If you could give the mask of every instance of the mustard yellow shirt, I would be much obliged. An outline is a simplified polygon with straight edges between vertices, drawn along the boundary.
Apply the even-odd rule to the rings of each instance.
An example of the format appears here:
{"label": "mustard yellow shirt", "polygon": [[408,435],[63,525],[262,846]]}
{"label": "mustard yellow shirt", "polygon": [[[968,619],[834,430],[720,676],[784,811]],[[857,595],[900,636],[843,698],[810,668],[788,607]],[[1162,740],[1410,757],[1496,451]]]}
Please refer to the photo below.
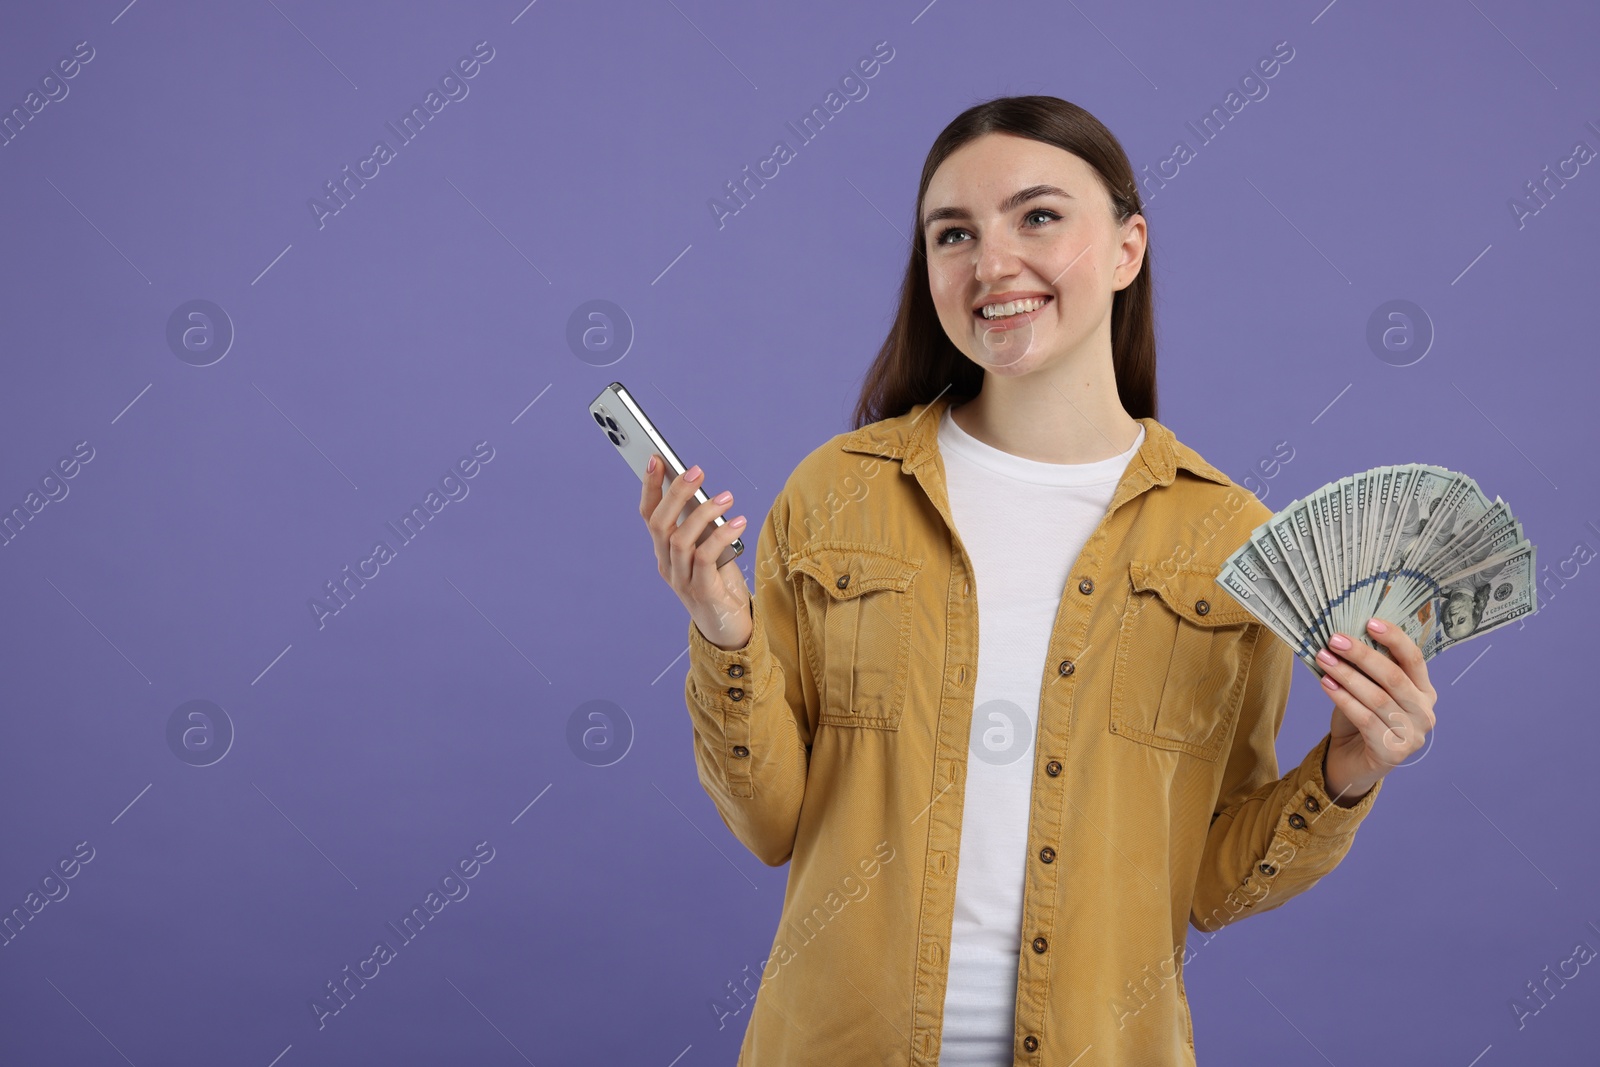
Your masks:
{"label": "mustard yellow shirt", "polygon": [[[800,461],[761,525],[754,558],[753,633],[743,649],[721,651],[689,622],[690,665],[685,685],[699,779],[733,835],[767,865],[791,864],[782,912],[742,1041],[739,1067],[938,1064],[980,624],[970,562],[951,519],[936,431],[949,397],[833,438]],[[1275,750],[1296,661],[1293,653],[1214,582],[1221,564],[1272,512],[1149,417],[1145,437],[1070,574],[1040,673],[1040,708],[1033,765],[1013,1063],[1073,1067],[1196,1064],[1192,1024],[1182,978],[1188,925],[1205,932],[1281,905],[1319,880],[1346,854],[1382,783],[1348,809],[1332,803],[1322,774],[1328,735],[1281,778]]]}

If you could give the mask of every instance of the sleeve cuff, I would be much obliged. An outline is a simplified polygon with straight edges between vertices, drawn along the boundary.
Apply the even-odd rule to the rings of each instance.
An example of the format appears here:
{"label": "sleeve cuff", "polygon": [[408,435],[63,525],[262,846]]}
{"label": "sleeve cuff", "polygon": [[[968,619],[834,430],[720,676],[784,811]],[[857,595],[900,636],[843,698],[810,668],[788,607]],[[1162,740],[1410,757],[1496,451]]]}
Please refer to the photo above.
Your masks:
{"label": "sleeve cuff", "polygon": [[1282,817],[1282,831],[1289,840],[1308,844],[1319,839],[1342,838],[1352,834],[1370,810],[1383,784],[1381,779],[1354,806],[1346,808],[1335,803],[1329,792],[1323,773],[1323,764],[1331,742],[1331,731],[1303,759],[1296,773],[1297,787],[1290,797]]}
{"label": "sleeve cuff", "polygon": [[766,679],[756,677],[757,669],[768,660],[767,637],[760,612],[753,597],[748,608],[752,612],[753,628],[749,639],[743,648],[725,651],[708,641],[692,618],[689,623],[690,678],[696,692],[708,705],[726,711],[747,712],[757,696],[757,683]]}

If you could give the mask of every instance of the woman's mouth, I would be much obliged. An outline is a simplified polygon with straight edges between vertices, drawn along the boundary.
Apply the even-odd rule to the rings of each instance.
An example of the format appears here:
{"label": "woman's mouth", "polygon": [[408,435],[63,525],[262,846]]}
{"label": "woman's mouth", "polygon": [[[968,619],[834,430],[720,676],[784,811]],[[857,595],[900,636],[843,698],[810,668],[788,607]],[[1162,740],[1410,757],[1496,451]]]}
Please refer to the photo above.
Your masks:
{"label": "woman's mouth", "polygon": [[997,329],[1011,329],[1033,321],[1054,298],[1045,296],[1027,298],[996,304],[986,305],[974,311],[974,315],[988,328]]}

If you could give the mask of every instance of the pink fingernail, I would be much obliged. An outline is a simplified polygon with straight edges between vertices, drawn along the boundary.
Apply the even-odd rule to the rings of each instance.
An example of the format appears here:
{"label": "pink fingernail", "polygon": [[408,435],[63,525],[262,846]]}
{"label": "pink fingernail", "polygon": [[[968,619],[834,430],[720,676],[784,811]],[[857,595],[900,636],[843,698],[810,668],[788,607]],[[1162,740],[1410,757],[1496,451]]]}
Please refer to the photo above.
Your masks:
{"label": "pink fingernail", "polygon": [[1368,627],[1375,633],[1384,633],[1387,629],[1387,625],[1374,617],[1374,619],[1369,620]]}
{"label": "pink fingernail", "polygon": [[656,469],[656,459],[654,455],[652,455],[647,462],[647,473],[653,473]]}
{"label": "pink fingernail", "polygon": [[1333,648],[1341,650],[1347,650],[1351,647],[1351,643],[1349,639],[1343,635],[1336,633],[1330,637],[1329,644]]}

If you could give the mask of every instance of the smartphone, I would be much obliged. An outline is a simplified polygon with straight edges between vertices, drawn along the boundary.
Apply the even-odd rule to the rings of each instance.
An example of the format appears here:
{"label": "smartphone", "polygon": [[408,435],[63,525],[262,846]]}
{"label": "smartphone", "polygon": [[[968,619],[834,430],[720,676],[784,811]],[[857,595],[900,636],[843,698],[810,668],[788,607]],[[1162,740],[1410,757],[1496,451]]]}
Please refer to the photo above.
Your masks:
{"label": "smartphone", "polygon": [[[643,483],[650,475],[646,467],[651,453],[660,454],[675,477],[680,476],[688,469],[668,444],[662,434],[646,415],[636,399],[618,382],[612,382],[590,403],[589,409],[594,420]],[[736,538],[723,551],[717,562],[718,568],[742,554],[745,546],[742,539]],[[678,520],[679,525],[698,505],[710,501],[702,487],[697,486],[692,499],[687,502]],[[701,543],[725,523],[722,515],[714,515],[697,543]]]}

